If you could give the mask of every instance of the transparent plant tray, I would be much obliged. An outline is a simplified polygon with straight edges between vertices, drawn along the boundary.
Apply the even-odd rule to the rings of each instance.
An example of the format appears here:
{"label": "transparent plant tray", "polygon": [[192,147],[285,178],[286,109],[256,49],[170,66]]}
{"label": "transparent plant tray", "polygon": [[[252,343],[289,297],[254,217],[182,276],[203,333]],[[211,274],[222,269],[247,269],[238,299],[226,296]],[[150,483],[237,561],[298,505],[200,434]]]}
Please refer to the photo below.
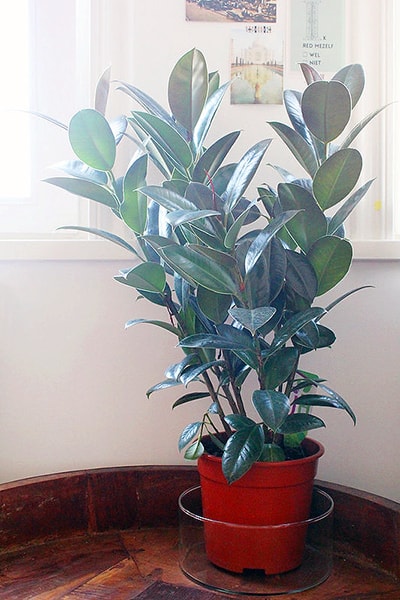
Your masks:
{"label": "transparent plant tray", "polygon": [[[222,592],[247,596],[259,596],[285,594],[303,591],[317,586],[328,578],[332,569],[332,555],[333,499],[324,491],[314,487],[311,514],[307,521],[266,526],[248,526],[215,521],[203,517],[200,485],[184,491],[179,499],[180,537],[180,566],[184,574],[193,581],[207,588]],[[276,535],[277,530],[285,532],[294,528],[306,528],[306,539],[304,555],[301,565],[294,570],[276,575],[266,575],[263,571],[247,570],[240,574],[233,573],[220,568],[211,563],[207,557],[203,530],[211,523],[225,531],[246,528],[265,536]]]}

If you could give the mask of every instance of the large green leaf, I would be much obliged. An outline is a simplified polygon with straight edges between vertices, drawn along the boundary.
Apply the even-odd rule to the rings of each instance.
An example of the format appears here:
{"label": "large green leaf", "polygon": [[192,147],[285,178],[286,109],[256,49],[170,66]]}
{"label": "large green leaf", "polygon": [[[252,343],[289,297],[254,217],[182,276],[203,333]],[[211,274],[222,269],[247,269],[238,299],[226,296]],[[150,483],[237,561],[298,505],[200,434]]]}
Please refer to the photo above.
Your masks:
{"label": "large green leaf", "polygon": [[195,422],[186,426],[180,436],[178,443],[179,452],[192,441],[196,437],[200,430],[202,426],[202,422]]}
{"label": "large green leaf", "polygon": [[286,278],[286,289],[290,288],[292,290],[301,297],[307,300],[310,305],[316,296],[318,288],[318,281],[314,270],[307,257],[297,252],[286,250],[287,265]]}
{"label": "large green leaf", "polygon": [[264,423],[274,432],[276,432],[288,416],[290,409],[290,402],[287,396],[281,392],[272,390],[254,390],[252,397],[253,404]]}
{"label": "large green leaf", "polygon": [[227,295],[218,294],[200,286],[197,288],[197,299],[200,308],[205,315],[215,323],[219,324],[224,322],[228,315],[228,310],[232,301],[231,297]]}
{"label": "large green leaf", "polygon": [[117,196],[107,188],[91,181],[68,177],[52,177],[44,180],[46,182],[61,188],[73,194],[92,200],[116,210],[119,210],[119,204]]}
{"label": "large green leaf", "polygon": [[110,66],[105,69],[98,81],[96,85],[95,96],[95,109],[102,114],[105,115],[109,93],[110,85],[111,68]]}
{"label": "large green leaf", "polygon": [[351,148],[346,148],[338,151],[330,156],[321,166],[315,175],[313,182],[313,193],[321,209],[325,210],[335,205],[348,195],[352,191],[356,184],[360,175],[362,167],[362,158],[359,151]]}
{"label": "large green leaf", "polygon": [[293,347],[284,347],[266,361],[263,366],[264,385],[266,389],[274,389],[286,381],[296,367],[299,355],[299,353],[297,349]]}
{"label": "large green leaf", "polygon": [[192,49],[180,58],[171,73],[168,84],[168,98],[170,107],[173,114],[177,121],[182,125],[192,134],[194,128],[201,114],[208,95],[208,72],[206,62],[202,53],[196,49]]}
{"label": "large green leaf", "polygon": [[170,332],[174,334],[179,337],[180,331],[170,323],[157,320],[141,319],[134,319],[126,322],[125,328],[128,328],[138,324],[149,324],[154,325]]}
{"label": "large green leaf", "polygon": [[102,171],[107,171],[111,170],[114,164],[116,156],[116,144],[114,135],[107,120],[101,113],[93,109],[83,109],[74,115],[71,120],[69,126],[69,137],[71,145],[78,158],[94,169]]}
{"label": "large green leaf", "polygon": [[318,278],[318,290],[317,295],[319,296],[325,293],[334,287],[340,282],[349,270],[352,260],[352,246],[350,242],[344,239],[334,236],[325,236],[317,241],[311,248],[307,255],[308,260],[312,265]]}
{"label": "large green leaf", "polygon": [[138,189],[144,186],[146,178],[148,155],[144,155],[132,163],[125,175],[123,182],[123,202],[120,209],[121,215],[125,223],[136,233],[140,235],[144,233],[147,222],[147,197]]}
{"label": "large green leaf", "polygon": [[230,85],[230,82],[225,84],[219,88],[209,96],[207,101],[193,129],[193,142],[195,153],[199,152],[201,149],[212,122],[216,114],[226,92]]}
{"label": "large green leaf", "polygon": [[312,178],[318,168],[318,164],[313,146],[305,140],[303,136],[295,130],[283,123],[275,122],[269,122],[269,123],[289,149],[299,163]]}
{"label": "large green leaf", "polygon": [[275,308],[268,306],[251,309],[241,308],[235,307],[229,310],[229,314],[237,321],[253,334],[253,335],[260,329],[273,317],[276,312]]}
{"label": "large green leaf", "polygon": [[279,433],[286,434],[292,434],[304,432],[315,429],[325,427],[325,423],[318,417],[310,414],[300,413],[295,413],[290,415],[289,415],[279,429]]}
{"label": "large green leaf", "polygon": [[186,404],[193,401],[198,399],[202,399],[210,396],[209,392],[192,392],[187,394],[186,394],[177,399],[173,404],[172,408],[175,408],[184,404]]}
{"label": "large green leaf", "polygon": [[282,183],[278,185],[279,201],[284,211],[297,210],[298,214],[292,219],[286,223],[286,227],[300,248],[306,253],[311,245],[319,238],[327,234],[327,221],[321,209],[317,204],[311,193],[305,187],[291,183]]}
{"label": "large green leaf", "polygon": [[235,131],[224,136],[212,144],[202,155],[197,162],[193,171],[192,178],[195,181],[202,183],[208,183],[212,179],[228,153],[240,135],[240,131]]}
{"label": "large green leaf", "polygon": [[312,307],[294,315],[289,319],[285,323],[278,331],[275,336],[268,355],[271,356],[289,341],[304,325],[313,320],[318,320],[326,312],[325,309],[318,307]]}
{"label": "large green leaf", "polygon": [[131,269],[122,276],[116,276],[115,279],[119,282],[135,288],[136,289],[156,293],[163,293],[166,282],[166,275],[163,267],[157,263],[148,262],[146,263],[142,263]]}
{"label": "large green leaf", "polygon": [[174,191],[167,188],[155,185],[150,185],[142,188],[141,191],[150,198],[169,211],[177,211],[181,210],[186,211],[196,211],[197,209],[196,205],[179,194]]}
{"label": "large green leaf", "polygon": [[258,459],[262,452],[264,441],[264,435],[261,425],[255,425],[251,427],[241,429],[233,434],[229,439],[225,447],[222,459],[222,469],[228,483],[232,483],[242,477]]}
{"label": "large green leaf", "polygon": [[187,348],[205,348],[216,349],[237,350],[241,350],[254,352],[253,341],[250,335],[236,328],[227,325],[224,328],[222,333],[216,334],[195,334],[187,337],[180,341],[179,346]]}
{"label": "large green leaf", "polygon": [[206,249],[198,246],[194,247],[177,245],[164,247],[159,253],[174,270],[190,282],[193,281],[205,288],[220,294],[237,295],[241,293],[237,282],[235,262],[229,255],[221,252],[208,250],[208,255],[205,254]]}
{"label": "large green leaf", "polygon": [[232,212],[234,208],[244,193],[254,176],[267,149],[271,143],[271,139],[267,139],[259,142],[253,146],[245,153],[237,164],[233,174],[229,181],[225,191],[222,196],[225,204],[225,213]]}
{"label": "large green leaf", "polygon": [[361,96],[365,85],[365,75],[364,70],[361,64],[352,64],[344,67],[335,74],[332,79],[340,81],[347,87],[351,95],[352,101],[352,108],[354,108]]}
{"label": "large green leaf", "polygon": [[245,260],[245,267],[246,273],[249,273],[254,267],[257,262],[278,231],[294,217],[299,213],[295,210],[293,211],[288,211],[283,213],[271,221],[265,229],[260,232],[251,244],[247,252]]}
{"label": "large green leaf", "polygon": [[302,110],[305,123],[315,137],[325,143],[329,142],[335,139],[342,133],[349,121],[351,113],[351,97],[349,92],[345,85],[338,81],[315,81],[306,88],[302,97]]}
{"label": "large green leaf", "polygon": [[82,226],[63,226],[58,229],[74,230],[81,231],[98,236],[111,242],[112,242],[139,257],[139,255],[135,248],[130,244],[120,237],[115,234],[102,230],[95,228],[86,227]]}
{"label": "large green leaf", "polygon": [[178,170],[185,174],[187,168],[192,164],[193,158],[189,145],[176,129],[171,126],[162,119],[153,115],[148,114],[144,112],[137,111],[132,113],[132,117],[128,120],[135,122],[151,139],[164,159],[173,163]]}

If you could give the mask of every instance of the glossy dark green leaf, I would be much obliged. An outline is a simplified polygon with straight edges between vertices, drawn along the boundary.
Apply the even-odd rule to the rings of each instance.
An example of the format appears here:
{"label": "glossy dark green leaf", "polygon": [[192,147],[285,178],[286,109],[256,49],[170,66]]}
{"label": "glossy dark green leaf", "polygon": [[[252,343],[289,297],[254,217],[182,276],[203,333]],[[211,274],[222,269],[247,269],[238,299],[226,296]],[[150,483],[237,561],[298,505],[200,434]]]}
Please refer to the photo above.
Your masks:
{"label": "glossy dark green leaf", "polygon": [[204,373],[208,370],[216,366],[221,366],[225,365],[223,361],[217,361],[213,360],[215,361],[206,362],[198,366],[194,366],[187,369],[182,373],[181,378],[182,383],[186,386],[191,382],[198,379]]}
{"label": "glossy dark green leaf", "polygon": [[108,171],[113,168],[116,156],[116,145],[115,138],[108,122],[101,113],[93,109],[83,109],[74,115],[71,120],[69,126],[69,137],[71,145],[77,157],[91,167],[101,171]]}
{"label": "glossy dark green leaf", "polygon": [[351,113],[351,97],[349,92],[344,84],[338,81],[316,81],[307,87],[303,93],[302,100],[302,111],[304,120],[307,126],[316,138],[325,143],[329,142],[337,138],[344,130],[349,121]]}
{"label": "glossy dark green leaf", "polygon": [[322,79],[322,77],[318,71],[312,66],[307,63],[299,63],[299,65],[302,71],[304,77],[308,85],[314,82],[314,81],[318,81]]}
{"label": "glossy dark green leaf", "polygon": [[325,427],[325,423],[318,417],[310,414],[302,413],[295,413],[290,415],[289,415],[279,429],[279,433],[286,434],[291,434],[298,433],[320,428]]}
{"label": "glossy dark green leaf", "polygon": [[209,397],[209,393],[207,392],[191,392],[193,393],[189,393],[182,396],[176,400],[172,406],[172,408],[175,408],[184,404],[186,404],[195,400],[204,398]]}
{"label": "glossy dark green leaf", "polygon": [[234,263],[226,260],[230,256],[220,252],[209,250],[208,255],[198,247],[180,246],[168,246],[159,251],[161,255],[173,269],[183,277],[189,281],[193,281],[205,288],[220,294],[236,295],[240,293],[236,280]]}
{"label": "glossy dark green leaf", "polygon": [[223,199],[225,204],[225,212],[228,213],[232,211],[244,193],[254,176],[266,151],[272,141],[268,139],[259,142],[250,148],[242,157],[237,164],[234,172],[228,183],[226,190],[223,195]]}
{"label": "glossy dark green leaf", "polygon": [[162,156],[173,162],[176,168],[184,174],[186,170],[192,163],[193,157],[189,146],[185,140],[176,129],[172,127],[166,122],[158,117],[142,112],[137,111],[132,114],[131,120],[138,124],[146,134],[150,136],[152,141],[156,146]]}
{"label": "glossy dark green leaf", "polygon": [[348,88],[352,99],[352,108],[354,108],[361,97],[365,84],[365,75],[364,70],[361,64],[351,64],[342,68],[334,75],[332,79],[340,81]]}
{"label": "glossy dark green leaf", "polygon": [[179,347],[192,348],[205,348],[218,349],[254,351],[252,340],[251,336],[245,335],[241,330],[231,327],[225,329],[224,334],[195,334],[182,339],[179,343]]}
{"label": "glossy dark green leaf", "polygon": [[112,242],[137,256],[138,256],[138,253],[134,247],[132,246],[122,238],[116,235],[106,231],[95,228],[86,227],[80,226],[64,226],[59,228],[60,229],[74,230],[81,231],[98,236]]}
{"label": "glossy dark green leaf", "polygon": [[182,56],[176,64],[171,73],[168,84],[168,98],[170,107],[173,114],[177,121],[187,129],[191,134],[201,114],[208,95],[208,72],[206,62],[202,53],[198,49],[194,48]]}
{"label": "glossy dark green leaf", "polygon": [[223,323],[226,319],[228,315],[228,311],[232,302],[231,296],[218,294],[200,286],[197,288],[197,298],[200,308],[205,315],[215,323]]}
{"label": "glossy dark green leaf", "polygon": [[195,422],[186,426],[182,432],[179,438],[178,445],[179,451],[182,451],[198,434],[202,426],[202,422]]}
{"label": "glossy dark green leaf", "polygon": [[258,461],[269,462],[281,462],[286,460],[285,454],[283,450],[279,445],[271,443],[267,443],[269,444],[264,444],[262,453]]}
{"label": "glossy dark green leaf", "polygon": [[299,163],[311,177],[314,175],[318,167],[318,163],[316,157],[313,147],[295,130],[283,123],[275,122],[268,122],[285,144]]}
{"label": "glossy dark green leaf", "polygon": [[118,210],[119,208],[119,204],[117,196],[107,188],[91,181],[68,177],[52,177],[44,180],[46,182],[61,188],[71,193],[97,202],[111,208]]}
{"label": "glossy dark green leaf", "polygon": [[250,309],[235,307],[229,310],[229,314],[245,328],[250,331],[253,335],[260,329],[274,316],[276,309],[269,306]]}
{"label": "glossy dark green leaf", "polygon": [[164,381],[157,383],[147,390],[146,395],[148,397],[155,392],[160,391],[181,385],[181,383],[174,380],[164,380]]}
{"label": "glossy dark green leaf", "polygon": [[195,443],[190,446],[189,447],[186,451],[184,455],[184,458],[188,460],[197,460],[204,452],[204,446],[198,439]]}
{"label": "glossy dark green leaf", "polygon": [[290,410],[290,402],[286,395],[281,392],[272,390],[254,390],[252,397],[252,401],[255,408],[263,421],[273,432],[277,431],[288,415]]}
{"label": "glossy dark green leaf", "polygon": [[238,414],[231,414],[225,416],[225,420],[233,430],[247,429],[255,426],[255,422],[247,416]]}
{"label": "glossy dark green leaf", "polygon": [[335,205],[347,196],[354,188],[359,178],[362,167],[362,159],[360,151],[350,148],[340,150],[329,157],[321,166],[315,175],[313,183],[313,193],[321,209],[325,210]]}
{"label": "glossy dark green leaf", "polygon": [[192,180],[205,184],[210,182],[226,157],[228,153],[240,135],[240,131],[235,131],[224,136],[212,144],[201,156],[193,169]]}
{"label": "glossy dark green leaf", "polygon": [[282,183],[278,185],[279,201],[284,211],[297,210],[298,214],[286,224],[286,228],[301,249],[306,252],[315,241],[327,233],[327,221],[321,209],[317,204],[311,193],[305,187],[291,183]]}
{"label": "glossy dark green leaf", "polygon": [[176,211],[180,210],[189,211],[193,211],[197,210],[196,205],[174,191],[167,188],[155,185],[150,185],[142,188],[141,191],[160,205],[169,211]]}
{"label": "glossy dark green leaf", "polygon": [[142,318],[138,319],[128,320],[125,325],[125,328],[128,328],[138,324],[149,324],[157,326],[170,332],[174,334],[179,337],[180,333],[179,329],[178,329],[170,323],[157,320],[147,319],[143,319]]}
{"label": "glossy dark green leaf", "polygon": [[356,418],[355,414],[348,403],[336,392],[327,386],[322,381],[318,385],[323,391],[327,392],[332,399],[336,402],[338,406],[347,412],[352,419],[355,426],[356,424]]}
{"label": "glossy dark green leaf", "polygon": [[120,81],[117,89],[122,91],[139,103],[145,110],[151,114],[160,118],[169,124],[171,127],[176,128],[176,124],[168,112],[154,99],[146,93],[134,86],[128,83]]}
{"label": "glossy dark green leaf", "polygon": [[264,363],[263,368],[264,385],[266,389],[274,389],[286,381],[296,367],[298,360],[299,353],[297,349],[293,347],[283,347],[275,354]]}
{"label": "glossy dark green leaf", "polygon": [[221,214],[217,211],[209,210],[200,210],[192,211],[182,210],[178,210],[169,213],[166,217],[167,221],[175,228],[181,225],[186,224],[193,223],[198,220],[213,216],[218,218]]}
{"label": "glossy dark green leaf", "polygon": [[96,85],[95,96],[95,109],[102,114],[105,115],[109,93],[110,83],[111,67],[108,67],[102,74]]}
{"label": "glossy dark green leaf", "polygon": [[307,258],[307,257],[297,252],[287,250],[286,253],[287,262],[286,281],[286,290],[290,289],[303,298],[310,304],[313,302],[318,290],[318,282],[316,274],[313,267]]}
{"label": "glossy dark green leaf", "polygon": [[307,257],[314,269],[317,276],[318,284],[318,290],[317,295],[319,296],[325,293],[334,287],[340,282],[349,270],[352,260],[352,247],[349,241],[335,236],[326,236],[319,239],[311,248],[307,255]]}
{"label": "glossy dark green leaf", "polygon": [[289,319],[286,322],[278,331],[275,336],[271,346],[270,355],[274,354],[279,349],[305,325],[312,320],[317,320],[326,312],[325,309],[317,307],[313,307],[294,315]]}
{"label": "glossy dark green leaf", "polygon": [[85,179],[92,182],[102,185],[107,185],[108,179],[107,173],[91,168],[87,164],[80,160],[70,160],[66,161],[63,161],[52,166],[56,169],[59,169],[72,176],[79,179]]}
{"label": "glossy dark green leaf", "polygon": [[293,211],[288,211],[283,213],[271,221],[265,229],[261,231],[251,244],[248,250],[245,261],[245,269],[247,274],[253,268],[263,253],[265,249],[271,242],[277,232],[294,217],[299,213],[295,210]]}
{"label": "glossy dark green leaf", "polygon": [[231,83],[227,83],[217,89],[214,93],[210,95],[193,128],[193,140],[194,148],[196,153],[200,151],[211,125],[225,94]]}
{"label": "glossy dark green leaf", "polygon": [[242,429],[236,432],[229,438],[224,451],[222,459],[222,467],[223,473],[229,484],[232,483],[242,477],[260,457],[263,448],[264,440],[264,436],[262,426],[256,425],[247,429]]}
{"label": "glossy dark green leaf", "polygon": [[169,365],[165,371],[165,376],[169,379],[180,380],[180,378],[185,369],[194,364],[198,364],[199,360],[198,356],[195,354],[189,354],[184,356],[184,357],[180,362]]}
{"label": "glossy dark green leaf", "polygon": [[114,278],[121,283],[123,283],[136,289],[156,293],[161,293],[164,291],[166,282],[166,277],[164,268],[159,263],[145,262],[147,263],[142,263],[126,272],[124,276],[118,276]]}
{"label": "glossy dark green leaf", "polygon": [[145,186],[147,169],[147,156],[144,155],[132,163],[125,175],[123,182],[123,202],[120,209],[121,215],[124,221],[132,231],[140,235],[144,234],[147,223],[147,197],[138,189]]}

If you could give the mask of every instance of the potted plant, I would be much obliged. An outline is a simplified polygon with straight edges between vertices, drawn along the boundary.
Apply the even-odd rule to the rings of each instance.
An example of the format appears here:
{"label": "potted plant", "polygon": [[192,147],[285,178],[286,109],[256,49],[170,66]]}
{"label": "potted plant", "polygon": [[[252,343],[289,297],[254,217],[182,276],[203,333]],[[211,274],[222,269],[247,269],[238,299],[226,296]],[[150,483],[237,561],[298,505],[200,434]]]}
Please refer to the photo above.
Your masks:
{"label": "potted plant", "polygon": [[[203,54],[195,48],[180,58],[171,73],[168,86],[169,111],[133,85],[121,82],[118,87],[141,106],[110,123],[105,116],[110,72],[104,74],[97,87],[95,108],[80,110],[70,121],[67,132],[77,159],[57,165],[65,174],[47,179],[49,183],[109,207],[127,229],[127,237],[81,227],[125,248],[133,257],[135,266],[116,275],[116,280],[136,290],[141,297],[166,309],[166,321],[136,319],[127,323],[128,327],[146,322],[171,332],[184,354],[181,361],[166,368],[166,379],[150,388],[148,396],[167,387],[194,385],[194,390],[179,394],[173,408],[192,402],[198,404],[201,417],[184,429],[178,442],[187,459],[198,459],[205,515],[213,520],[243,523],[245,518],[257,525],[303,521],[308,517],[317,462],[324,448],[306,434],[325,425],[312,411],[315,407],[330,407],[346,411],[355,424],[356,418],[348,403],[318,375],[303,370],[300,361],[305,354],[334,345],[335,333],[322,323],[326,314],[356,290],[349,291],[324,307],[322,297],[342,280],[352,263],[352,246],[344,234],[343,223],[371,187],[372,180],[357,188],[362,166],[361,153],[351,145],[360,131],[379,111],[374,112],[344,135],[364,86],[363,68],[356,64],[343,68],[329,81],[324,81],[312,67],[301,65],[307,85],[303,92],[285,90],[284,101],[290,124],[275,122],[268,123],[305,171],[303,178],[296,177],[280,166],[274,166],[283,180],[275,189],[266,184],[258,185],[258,196],[252,201],[244,196],[262,161],[272,139],[259,140],[235,163],[227,163],[227,156],[241,132],[229,132],[207,147],[206,138],[229,84],[220,84],[218,73],[209,73]],[[304,538],[288,558],[265,558],[268,548],[251,552],[251,544],[240,539],[241,557],[208,540],[209,559],[226,569],[260,568],[269,573],[294,569],[301,560]],[[119,141],[124,137],[135,138],[135,154],[122,177],[115,174],[115,162]],[[149,160],[163,177],[162,184],[151,185],[146,180]]]}

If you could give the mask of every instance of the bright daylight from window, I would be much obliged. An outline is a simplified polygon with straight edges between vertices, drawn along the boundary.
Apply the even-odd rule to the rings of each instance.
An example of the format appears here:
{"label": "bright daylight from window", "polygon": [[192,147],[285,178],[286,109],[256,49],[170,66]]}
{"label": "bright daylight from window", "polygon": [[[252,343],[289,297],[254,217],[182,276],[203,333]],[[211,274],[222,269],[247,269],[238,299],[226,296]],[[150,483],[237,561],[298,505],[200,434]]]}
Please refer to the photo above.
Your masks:
{"label": "bright daylight from window", "polygon": [[3,82],[0,103],[0,128],[1,132],[0,159],[2,167],[2,174],[0,188],[0,202],[21,200],[27,198],[30,193],[30,143],[29,118],[13,109],[27,109],[29,105],[30,84],[29,79],[29,0],[14,0],[7,5],[7,17],[0,20],[0,47],[2,82]]}

